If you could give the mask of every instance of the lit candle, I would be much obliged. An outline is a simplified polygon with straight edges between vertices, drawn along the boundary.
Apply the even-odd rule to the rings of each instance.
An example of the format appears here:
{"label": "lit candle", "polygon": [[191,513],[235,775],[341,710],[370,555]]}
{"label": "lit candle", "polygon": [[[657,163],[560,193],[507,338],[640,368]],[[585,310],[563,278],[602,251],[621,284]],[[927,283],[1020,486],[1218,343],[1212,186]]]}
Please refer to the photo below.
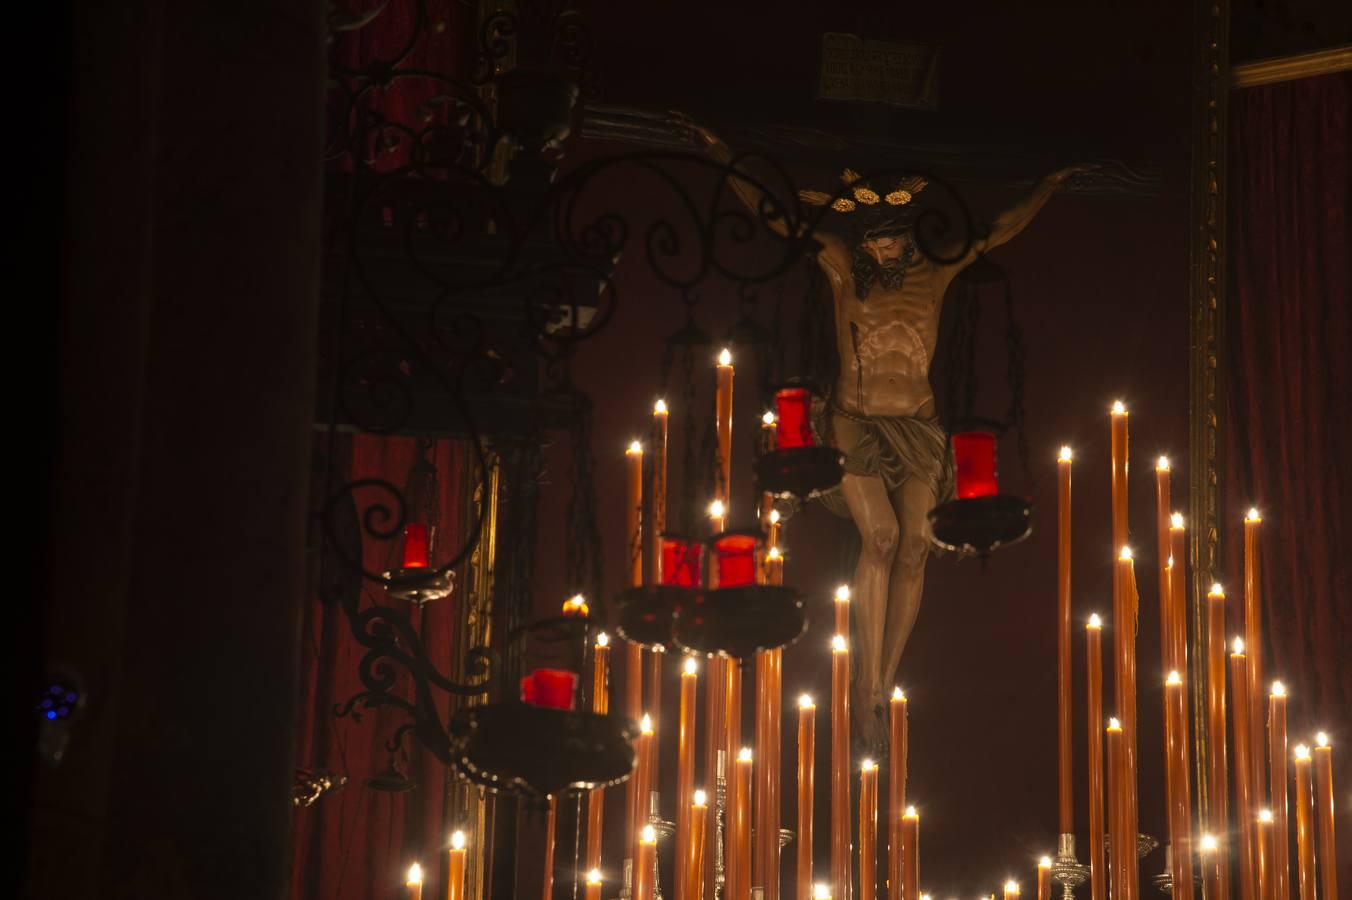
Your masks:
{"label": "lit candle", "polygon": [[1112,898],[1129,897],[1128,877],[1127,873],[1136,863],[1136,837],[1130,834],[1127,823],[1125,776],[1123,765],[1123,732],[1119,718],[1110,718],[1105,734],[1107,765],[1109,785],[1108,796],[1111,854]]}
{"label": "lit candle", "polygon": [[660,570],[661,534],[666,530],[667,512],[667,470],[669,413],[664,399],[657,399],[654,404],[651,434],[651,444],[653,453],[651,491],[652,497],[650,507],[651,522],[648,531],[648,546],[651,554],[649,582],[659,581],[656,573]]}
{"label": "lit candle", "polygon": [[1311,754],[1307,745],[1296,745],[1293,762],[1295,787],[1298,886],[1300,900],[1316,900],[1315,840],[1312,805]]}
{"label": "lit candle", "polygon": [[1052,863],[1050,856],[1044,856],[1039,859],[1037,871],[1037,884],[1038,900],[1051,900],[1050,878]]}
{"label": "lit candle", "polygon": [[703,880],[708,810],[705,791],[695,790],[688,812],[688,820],[690,830],[687,855],[685,859],[685,871],[684,882],[687,886],[687,894],[677,894],[682,898],[687,897],[691,900],[700,900],[703,894]]}
{"label": "lit candle", "polygon": [[[725,773],[727,762],[726,676],[724,672],[729,662],[726,658],[715,656],[706,660],[704,676],[705,692],[705,757],[703,770],[706,783],[716,783],[717,777]],[[714,865],[715,853],[711,850],[706,855],[706,866],[704,874],[704,895],[708,898],[715,897]],[[706,837],[711,847],[717,840],[716,832]]]}
{"label": "lit candle", "polygon": [[654,900],[656,851],[656,833],[653,825],[646,825],[640,830],[632,876],[634,888],[632,894],[634,900]]}
{"label": "lit candle", "polygon": [[1071,483],[1072,455],[1069,446],[1062,446],[1058,460],[1058,557],[1057,604],[1058,694],[1059,834],[1074,834],[1073,808],[1071,652]]}
{"label": "lit candle", "polygon": [[766,553],[766,583],[770,585],[783,585],[783,570],[784,556],[778,547],[770,546]]}
{"label": "lit candle", "polygon": [[804,694],[799,697],[798,705],[799,711],[797,745],[797,846],[796,887],[798,900],[810,900],[813,872],[814,759],[815,749],[815,705],[810,695]]}
{"label": "lit candle", "polygon": [[[635,806],[631,810],[633,822],[641,823],[634,835],[642,842],[642,824],[648,821],[647,808],[651,785],[652,770],[650,766],[652,746],[654,742],[654,724],[650,714],[645,713],[640,720],[640,732],[637,744],[636,765],[634,773],[630,780],[634,785],[633,797]],[[638,852],[636,848],[631,858],[636,860]]]}
{"label": "lit candle", "polygon": [[772,411],[766,409],[761,418],[760,447],[760,453],[770,453],[776,451],[778,443],[776,414]]}
{"label": "lit candle", "polygon": [[1127,496],[1128,474],[1128,415],[1125,405],[1120,401],[1115,401],[1112,407],[1110,420],[1111,430],[1111,514],[1113,547],[1123,547],[1128,541],[1128,519]]}
{"label": "lit candle", "polygon": [[834,596],[835,634],[845,636],[849,635],[849,604],[851,593],[849,585],[841,584],[836,588]]}
{"label": "lit candle", "polygon": [[1289,840],[1288,797],[1287,698],[1285,688],[1281,681],[1274,681],[1269,696],[1268,724],[1269,794],[1274,819],[1272,856],[1273,892],[1277,900],[1289,900]]}
{"label": "lit candle", "polygon": [[831,890],[829,885],[824,883],[818,883],[813,886],[812,893],[812,900],[832,900]]}
{"label": "lit candle", "polygon": [[742,745],[741,736],[742,702],[742,673],[740,659],[728,658],[723,668],[725,697],[723,710],[726,718],[726,752],[728,760],[735,760]]}
{"label": "lit candle", "polygon": [[404,538],[402,560],[402,569],[428,568],[430,564],[430,529],[427,524],[419,523],[408,523],[404,529]]}
{"label": "lit candle", "polygon": [[708,507],[708,515],[710,522],[710,530],[712,534],[722,534],[726,529],[726,524],[727,508],[725,504],[722,500],[713,500]]}
{"label": "lit candle", "polygon": [[599,868],[593,867],[587,871],[585,879],[584,894],[584,900],[601,900],[602,894],[602,877]]}
{"label": "lit candle", "polygon": [[1260,534],[1262,518],[1257,508],[1250,508],[1243,522],[1244,550],[1244,637],[1246,647],[1249,708],[1249,758],[1253,761],[1250,773],[1250,793],[1256,805],[1260,805],[1264,792],[1261,762],[1264,758],[1265,748],[1263,720],[1264,708],[1263,678],[1264,672],[1262,622]]}
{"label": "lit candle", "polygon": [[552,900],[557,819],[557,795],[550,795],[547,799],[548,807],[546,819],[545,852],[542,870],[542,900]]}
{"label": "lit candle", "polygon": [[905,809],[902,819],[903,870],[901,900],[919,900],[919,862],[918,855],[919,833],[919,818],[915,806]]}
{"label": "lit candle", "polygon": [[697,663],[693,657],[686,657],[680,675],[679,698],[677,801],[676,844],[676,859],[681,862],[675,868],[676,897],[685,898],[690,888],[687,882],[688,868],[684,863],[690,858],[690,814],[694,791],[696,741]]}
{"label": "lit candle", "polygon": [[1184,736],[1187,709],[1183,678],[1180,672],[1172,670],[1166,680],[1165,688],[1166,766],[1167,806],[1171,853],[1170,858],[1174,900],[1190,900],[1193,895],[1193,874],[1190,826],[1191,796],[1189,774],[1188,744]]}
{"label": "lit candle", "polygon": [[1261,809],[1257,814],[1255,826],[1255,863],[1257,891],[1256,896],[1262,900],[1273,900],[1271,867],[1273,812],[1269,809]]}
{"label": "lit candle", "polygon": [[[1124,545],[1119,553],[1115,583],[1116,593],[1120,601],[1115,610],[1115,643],[1116,651],[1115,682],[1117,705],[1123,731],[1121,751],[1123,819],[1124,834],[1131,836],[1133,849],[1139,829],[1137,823],[1137,761],[1136,643],[1135,624],[1138,620],[1138,600],[1132,551]],[[1124,895],[1133,898],[1139,895],[1139,866],[1132,865],[1125,868]]]}
{"label": "lit candle", "polygon": [[751,900],[751,828],[752,750],[744,747],[738,753],[734,773],[730,819],[731,849],[725,864],[730,886],[729,897],[733,900]]}
{"label": "lit candle", "polygon": [[1206,900],[1218,900],[1223,897],[1220,886],[1221,882],[1221,856],[1219,850],[1219,843],[1216,837],[1210,834],[1203,834],[1199,841],[1200,862],[1203,872],[1203,894]]}
{"label": "lit candle", "polygon": [[831,879],[833,894],[840,899],[850,897],[851,879],[850,841],[851,833],[850,796],[850,724],[848,698],[850,675],[848,644],[843,634],[836,634],[832,639],[831,772]]}
{"label": "lit candle", "polygon": [[415,862],[409,868],[406,879],[406,885],[409,889],[408,896],[411,900],[421,900],[423,881],[423,873],[420,865]]}
{"label": "lit candle", "polygon": [[719,354],[716,372],[716,426],[719,482],[716,486],[716,496],[726,506],[730,497],[730,476],[732,432],[733,393],[734,371],[730,351],[725,348]]}
{"label": "lit candle", "polygon": [[463,900],[465,893],[465,887],[464,883],[467,853],[466,846],[466,837],[463,831],[458,830],[452,833],[449,852],[447,900]]}
{"label": "lit candle", "polygon": [[643,501],[643,461],[644,453],[642,445],[639,441],[633,440],[626,450],[627,515],[626,538],[627,580],[630,587],[642,585],[643,581],[643,531],[642,511]]}
{"label": "lit candle", "polygon": [[[603,715],[608,712],[609,641],[606,632],[599,632],[596,638],[593,650],[592,710]],[[604,788],[595,788],[590,791],[588,797],[588,824],[587,829],[586,864],[589,870],[599,869],[601,859],[603,828]]]}
{"label": "lit candle", "polygon": [[[662,692],[663,675],[662,668],[666,656],[665,648],[659,645],[647,652],[648,667],[646,707],[654,723],[661,722]],[[657,786],[657,773],[661,771],[661,745],[659,741],[654,740],[650,752],[647,786],[649,791],[655,790]],[[643,810],[648,809],[645,801]]]}
{"label": "lit candle", "polygon": [[[1209,826],[1215,836],[1224,835],[1228,829],[1229,809],[1225,688],[1226,684],[1225,640],[1225,595],[1220,583],[1215,583],[1208,592],[1206,621],[1208,745],[1209,754],[1208,783],[1210,818]],[[1219,896],[1230,897],[1230,890],[1227,853],[1218,836],[1215,852],[1219,881]]]}
{"label": "lit candle", "polygon": [[[1170,555],[1170,510],[1171,468],[1169,459],[1165,456],[1159,456],[1156,465],[1156,511],[1157,545],[1159,572],[1159,592],[1161,607],[1166,609],[1170,607],[1171,600],[1170,593],[1171,584],[1166,568]],[[1167,657],[1169,650],[1168,642],[1161,646],[1163,654]],[[1174,663],[1166,658],[1163,665],[1172,668],[1177,667]],[[1162,622],[1162,631],[1168,633],[1168,618]]]}
{"label": "lit candle", "polygon": [[1316,737],[1316,746],[1313,752],[1313,763],[1315,779],[1315,803],[1319,819],[1319,844],[1318,853],[1323,897],[1328,898],[1338,897],[1337,878],[1338,867],[1335,834],[1335,814],[1330,743],[1327,734],[1320,732]]}
{"label": "lit candle", "polygon": [[900,687],[894,687],[889,705],[891,730],[890,741],[888,828],[888,881],[893,893],[902,881],[901,819],[906,805],[906,787],[908,760],[908,701]]}
{"label": "lit candle", "polygon": [[778,510],[772,507],[768,510],[767,517],[768,527],[767,531],[768,537],[768,545],[771,547],[780,547],[780,532],[782,527],[781,516]]}
{"label": "lit candle", "polygon": [[778,795],[778,732],[779,728],[778,705],[778,667],[781,658],[779,650],[757,652],[755,660],[756,679],[755,740],[760,762],[755,771],[754,802],[754,842],[753,881],[762,887],[763,900],[777,900],[779,808]]}
{"label": "lit candle", "polygon": [[1020,887],[1018,883],[1011,879],[1006,881],[1003,892],[1005,900],[1013,900],[1020,896]]}
{"label": "lit candle", "polygon": [[1104,789],[1102,719],[1101,618],[1092,613],[1086,627],[1086,667],[1088,684],[1087,721],[1089,812],[1089,845],[1088,849],[1092,900],[1107,900],[1107,871],[1105,855]]}
{"label": "lit candle", "polygon": [[581,594],[575,594],[563,603],[562,608],[562,615],[565,617],[587,617],[589,614],[589,607],[586,602],[585,597]]}
{"label": "lit candle", "polygon": [[862,762],[860,777],[859,826],[859,855],[860,887],[859,900],[874,900],[876,893],[876,880],[877,866],[876,855],[877,833],[877,767],[873,760],[867,759]]}
{"label": "lit candle", "polygon": [[1169,591],[1171,616],[1170,629],[1170,642],[1167,649],[1165,665],[1170,669],[1187,670],[1187,595],[1186,534],[1183,516],[1177,512],[1171,515],[1170,533],[1170,557],[1172,564],[1170,574],[1170,587]]}
{"label": "lit candle", "polygon": [[1234,781],[1235,786],[1236,816],[1239,822],[1239,844],[1237,848],[1241,882],[1241,895],[1246,900],[1256,900],[1256,871],[1254,863],[1254,826],[1256,811],[1251,790],[1253,779],[1251,768],[1248,689],[1247,660],[1244,641],[1240,638],[1235,638],[1229,660],[1231,704],[1234,714],[1232,725],[1235,756]]}
{"label": "lit candle", "polygon": [[[642,585],[641,532],[642,527],[643,453],[641,445],[636,441],[631,443],[626,452],[627,514],[626,550],[629,554],[626,578],[629,588]],[[630,642],[626,644],[625,699],[624,714],[637,721],[643,713],[643,649],[637,644]],[[644,801],[639,794],[639,777],[631,777],[626,786],[626,826],[628,835],[637,835]]]}

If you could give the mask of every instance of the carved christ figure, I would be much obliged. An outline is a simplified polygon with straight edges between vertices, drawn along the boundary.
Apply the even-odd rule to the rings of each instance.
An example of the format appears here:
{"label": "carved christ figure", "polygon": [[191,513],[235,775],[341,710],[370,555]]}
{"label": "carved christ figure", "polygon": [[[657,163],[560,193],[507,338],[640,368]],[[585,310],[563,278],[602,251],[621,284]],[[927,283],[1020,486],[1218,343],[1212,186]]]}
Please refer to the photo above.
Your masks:
{"label": "carved christ figure", "polygon": [[[863,544],[853,579],[855,681],[852,687],[855,730],[864,752],[877,754],[887,741],[887,697],[920,608],[925,565],[930,549],[928,513],[953,494],[953,463],[946,433],[939,422],[928,374],[936,347],[943,297],[953,279],[982,254],[1019,234],[1065,180],[1089,166],[1077,166],[1055,172],[979,232],[970,249],[953,263],[936,263],[918,250],[913,233],[917,194],[926,186],[923,178],[904,178],[893,184],[870,184],[847,170],[843,198],[806,190],[799,195],[807,204],[830,205],[823,228],[814,235],[821,245],[816,258],[830,288],[840,367],[820,421],[823,437],[845,455],[845,473],[838,493],[825,496],[826,505],[851,518]],[[749,180],[733,178],[733,188],[754,213],[775,208]],[[728,147],[705,128],[689,125],[710,156],[726,165],[733,159]],[[767,224],[783,233],[784,223],[770,215]]]}

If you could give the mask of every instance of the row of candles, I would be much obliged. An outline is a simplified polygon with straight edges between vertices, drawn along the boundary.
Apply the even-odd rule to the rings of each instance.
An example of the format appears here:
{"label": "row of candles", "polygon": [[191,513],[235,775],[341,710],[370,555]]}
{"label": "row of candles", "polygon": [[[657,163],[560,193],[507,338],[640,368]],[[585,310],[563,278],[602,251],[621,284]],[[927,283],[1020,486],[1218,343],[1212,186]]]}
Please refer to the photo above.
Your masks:
{"label": "row of candles", "polygon": [[[1230,898],[1230,854],[1237,858],[1243,900],[1285,900],[1289,895],[1286,694],[1278,682],[1263,704],[1257,512],[1245,518],[1245,634],[1225,661],[1225,593],[1214,585],[1205,605],[1209,808],[1198,841],[1192,838],[1188,752],[1185,533],[1181,515],[1169,513],[1170,466],[1163,458],[1156,467],[1161,637],[1165,676],[1166,791],[1174,897],[1193,896],[1193,849],[1201,854],[1206,900]],[[1115,715],[1103,728],[1102,618],[1091,615],[1086,628],[1089,741],[1089,863],[1092,900],[1139,897],[1136,672],[1136,628],[1139,600],[1133,557],[1127,546],[1128,411],[1117,402],[1110,417],[1112,533],[1118,553],[1113,584],[1114,636],[1112,653]],[[733,759],[725,844],[726,888],[732,900],[748,900],[754,882],[767,900],[779,898],[779,750],[782,656],[777,649],[756,655],[756,743],[761,765],[741,740],[742,668],[737,660],[707,660],[704,775],[711,782]],[[783,582],[779,522],[767,497],[759,513],[766,546],[724,534],[730,511],[733,366],[727,350],[718,359],[715,408],[718,461],[717,493],[709,508],[714,558],[707,574],[701,560],[704,543],[662,535],[666,514],[667,405],[659,399],[653,411],[650,519],[644,522],[644,446],[635,441],[626,452],[628,582],[634,587],[644,584],[645,557],[650,578],[684,587]],[[660,717],[663,653],[626,643],[623,712],[641,723],[637,769],[626,785],[627,864],[635,900],[651,900],[655,838],[644,809],[658,766],[659,747],[653,723]],[[713,897],[714,858],[706,794],[694,788],[697,663],[688,658],[682,667],[679,705],[675,883],[679,899]],[[1297,746],[1292,767],[1296,792],[1297,866],[1300,900],[1315,900],[1318,870],[1323,898],[1336,898],[1331,747],[1321,734],[1313,751]],[[819,892],[851,900],[848,588],[837,591],[835,634],[832,638],[830,880]],[[1071,452],[1064,447],[1058,460],[1058,813],[1063,841],[1074,833],[1071,767]],[[918,900],[918,814],[906,802],[907,702],[899,690],[893,696],[887,828],[887,884],[904,900]],[[799,703],[797,882],[799,900],[812,898],[812,844],[814,704],[806,697]],[[776,397],[779,415],[765,414],[763,441],[795,447],[809,441],[806,392],[791,389]],[[859,860],[862,873],[875,870],[877,839],[876,765],[860,769]],[[588,898],[599,898],[603,793],[599,788],[589,797],[586,859]],[[602,634],[593,650],[593,710],[608,712],[609,644]],[[1230,848],[1225,684],[1230,681],[1238,841]],[[538,671],[522,699],[571,706],[572,683],[527,696],[542,680]],[[1049,858],[1038,867],[1038,897],[1048,897]],[[1109,867],[1104,847],[1122,848],[1128,864]],[[877,885],[867,876],[860,882],[860,900],[874,900]],[[1312,787],[1316,783],[1320,811],[1317,838]],[[552,892],[552,872],[546,872],[544,897]],[[1009,882],[1005,896],[1017,896],[1018,884]]]}
{"label": "row of candles", "polygon": [[[1244,521],[1244,636],[1235,638],[1226,661],[1226,596],[1220,584],[1213,585],[1205,602],[1207,785],[1208,804],[1198,841],[1193,840],[1186,682],[1188,667],[1186,549],[1183,517],[1169,511],[1171,470],[1163,456],[1155,466],[1162,664],[1164,677],[1165,787],[1173,897],[1190,899],[1194,893],[1193,851],[1200,853],[1205,900],[1239,896],[1247,900],[1286,900],[1290,895],[1286,710],[1287,694],[1281,682],[1274,682],[1264,702],[1259,540],[1261,517],[1252,509]],[[1136,671],[1136,631],[1139,597],[1132,553],[1127,544],[1128,414],[1119,401],[1111,411],[1111,505],[1114,546],[1120,547],[1113,580],[1114,637],[1112,651],[1116,715],[1103,726],[1101,618],[1093,614],[1085,627],[1088,678],[1089,860],[1092,900],[1139,897]],[[1322,732],[1312,753],[1304,744],[1293,751],[1299,898],[1337,898],[1331,748]],[[1071,451],[1063,447],[1058,464],[1058,675],[1059,821],[1063,842],[1073,834],[1070,673],[1071,619]],[[1231,839],[1227,745],[1234,748],[1234,818],[1238,839]],[[1239,872],[1239,894],[1231,894],[1231,860]],[[1111,867],[1105,857],[1105,834],[1115,858]],[[1319,803],[1312,791],[1311,764]],[[1314,806],[1319,808],[1317,839]]]}

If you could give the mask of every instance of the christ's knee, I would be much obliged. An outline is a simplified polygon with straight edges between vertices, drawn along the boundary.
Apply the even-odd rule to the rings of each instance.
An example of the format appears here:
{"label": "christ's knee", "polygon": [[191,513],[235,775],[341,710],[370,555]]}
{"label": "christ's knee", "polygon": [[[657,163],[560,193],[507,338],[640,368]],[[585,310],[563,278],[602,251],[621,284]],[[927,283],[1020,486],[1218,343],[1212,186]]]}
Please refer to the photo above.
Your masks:
{"label": "christ's knee", "polygon": [[899,537],[899,527],[894,523],[873,525],[864,533],[864,552],[875,561],[885,564],[891,564],[897,552]]}
{"label": "christ's knee", "polygon": [[914,535],[909,535],[900,542],[897,552],[897,564],[909,569],[919,569],[924,565],[930,550],[930,545],[928,539]]}

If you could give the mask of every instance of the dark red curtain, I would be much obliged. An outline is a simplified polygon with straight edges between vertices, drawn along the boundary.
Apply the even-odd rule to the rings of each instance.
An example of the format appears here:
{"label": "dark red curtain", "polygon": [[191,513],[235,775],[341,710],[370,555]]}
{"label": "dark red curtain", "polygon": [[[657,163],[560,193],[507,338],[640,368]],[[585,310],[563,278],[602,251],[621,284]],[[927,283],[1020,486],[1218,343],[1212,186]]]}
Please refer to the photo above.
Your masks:
{"label": "dark red curtain", "polygon": [[[449,770],[408,736],[402,754],[392,755],[385,744],[405,718],[399,711],[368,710],[358,720],[334,715],[334,706],[362,690],[357,666],[365,649],[353,639],[346,616],[336,602],[321,603],[320,592],[360,591],[361,605],[404,603],[386,596],[375,582],[355,579],[317,538],[311,542],[317,560],[312,572],[316,590],[304,608],[300,716],[297,739],[297,765],[348,777],[347,786],[294,813],[291,900],[394,900],[403,896],[405,874],[411,862],[421,862],[430,886],[441,883],[447,827],[444,817]],[[348,481],[379,478],[412,495],[413,517],[434,525],[431,564],[442,565],[461,548],[466,495],[463,471],[469,455],[465,442],[442,440],[423,452],[414,438],[362,435],[341,439],[333,451],[337,468]],[[454,645],[456,613],[463,585],[449,599],[425,605],[421,618],[414,614],[431,658],[449,673]],[[363,567],[377,573],[398,565],[401,541],[380,541],[360,538]],[[387,769],[393,761],[417,786],[404,794],[378,791],[367,786],[364,780]],[[323,454],[316,461],[315,509],[324,506]],[[354,498],[357,511],[387,496],[359,492]],[[425,467],[410,478],[419,457],[435,467],[430,482]],[[348,539],[358,537],[355,528],[340,529]],[[444,721],[449,700],[444,697],[439,707]],[[406,678],[397,689],[409,696]]]}
{"label": "dark red curtain", "polygon": [[[1233,94],[1229,197],[1232,277],[1228,297],[1228,422],[1225,496],[1230,584],[1240,584],[1240,522],[1250,504],[1262,510],[1263,601],[1270,673],[1291,685],[1290,727],[1293,743],[1324,729],[1334,738],[1335,789],[1343,803],[1352,784],[1352,467],[1352,234],[1348,233],[1352,194],[1349,112],[1352,108],[1352,73],[1341,73],[1240,90]],[[1342,883],[1351,884],[1352,834],[1343,805],[1339,833]]]}

